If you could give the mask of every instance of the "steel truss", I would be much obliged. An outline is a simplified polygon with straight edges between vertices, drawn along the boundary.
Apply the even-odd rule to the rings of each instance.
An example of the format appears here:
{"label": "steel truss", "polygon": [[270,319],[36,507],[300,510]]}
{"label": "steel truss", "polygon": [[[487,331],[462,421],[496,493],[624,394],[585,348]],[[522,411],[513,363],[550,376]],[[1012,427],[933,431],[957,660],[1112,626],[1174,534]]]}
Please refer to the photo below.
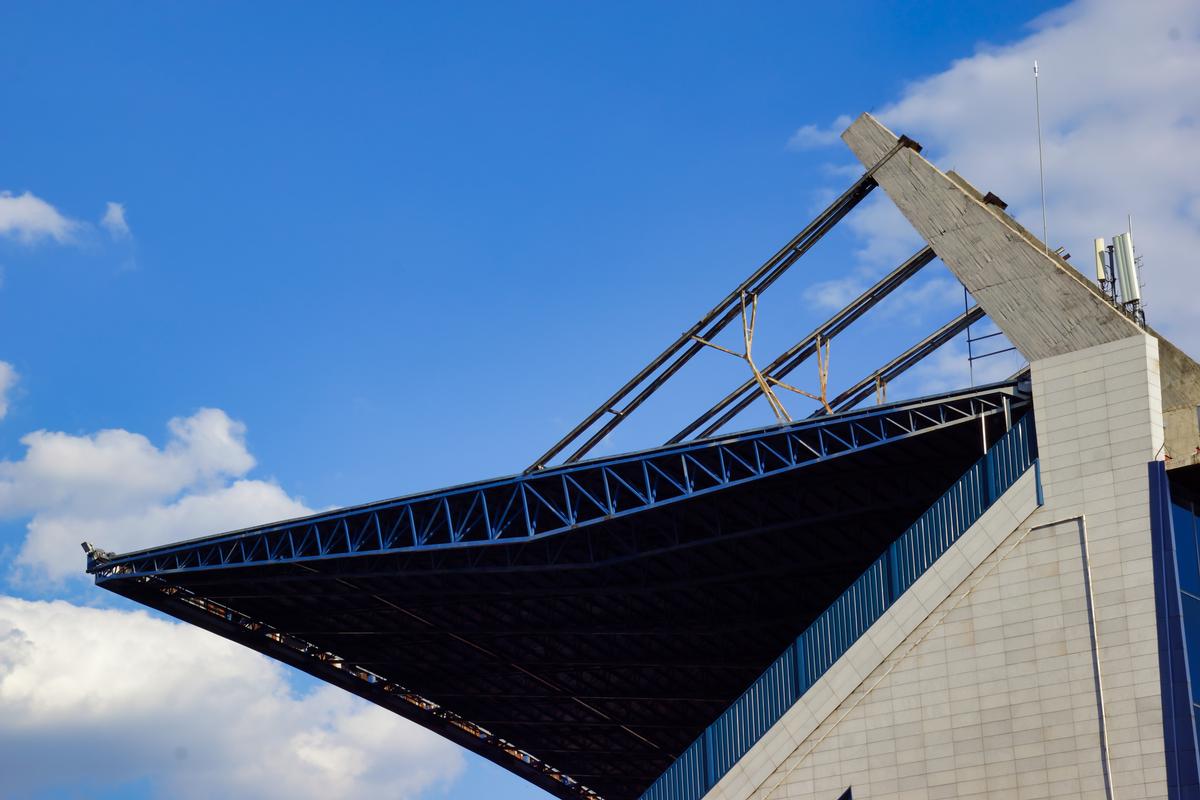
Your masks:
{"label": "steel truss", "polygon": [[243,566],[309,562],[352,555],[401,553],[423,550],[503,545],[533,540],[674,503],[941,428],[997,414],[1009,415],[1014,404],[1026,401],[1013,381],[961,392],[799,421],[710,440],[702,440],[401,498],[117,556],[89,550],[88,569],[100,585],[109,580],[213,570]]}

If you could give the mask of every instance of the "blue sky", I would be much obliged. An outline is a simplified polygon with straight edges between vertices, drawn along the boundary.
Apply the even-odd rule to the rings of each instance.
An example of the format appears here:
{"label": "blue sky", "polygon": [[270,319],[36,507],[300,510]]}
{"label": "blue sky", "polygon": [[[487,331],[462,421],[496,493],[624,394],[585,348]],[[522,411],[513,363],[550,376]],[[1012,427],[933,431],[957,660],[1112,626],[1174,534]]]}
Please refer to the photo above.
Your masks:
{"label": "blue sky", "polygon": [[32,191],[74,218],[96,217],[110,199],[125,204],[135,240],[123,246],[5,248],[0,340],[27,343],[7,356],[21,372],[25,402],[15,404],[3,434],[9,447],[30,428],[161,430],[164,419],[204,405],[222,408],[248,424],[254,454],[284,486],[318,504],[351,502],[518,468],[794,233],[813,214],[821,189],[849,182],[822,173],[823,160],[785,148],[798,124],[880,105],[909,81],[971,51],[980,38],[1007,40],[1035,10],[981,3],[928,5],[917,15],[885,4],[843,7],[838,13],[766,4],[752,14],[728,6],[531,4],[501,11],[485,4],[442,13],[380,5],[348,16],[316,6],[149,5],[121,14],[83,3],[63,11],[34,5],[9,10],[3,52],[4,105],[19,122],[5,127],[6,189]]}
{"label": "blue sky", "polygon": [[[287,510],[351,504],[519,470],[789,238],[856,172],[850,155],[834,139],[839,116],[871,110],[927,144],[930,157],[1005,197],[1031,228],[1037,219],[1029,58],[1042,53],[1052,240],[1085,255],[1089,238],[1123,230],[1125,212],[1142,215],[1151,321],[1169,332],[1189,329],[1181,296],[1197,287],[1178,264],[1200,231],[1200,199],[1150,151],[1113,176],[1111,204],[1088,183],[1089,170],[1126,123],[1143,136],[1188,137],[1200,116],[1200,100],[1172,76],[1195,74],[1196,15],[1183,2],[1131,13],[1131,46],[1166,56],[1137,94],[1087,59],[1087,45],[1116,11],[1114,3],[1078,2],[1031,25],[1053,3],[534,3],[433,6],[386,4],[18,4],[0,11],[0,149],[0,346],[0,359],[12,366],[0,436],[0,549],[15,566],[0,573],[0,710],[14,698],[23,660],[86,605],[153,651],[158,628],[72,574],[84,567],[75,532],[96,532],[100,546],[163,542]],[[865,285],[919,245],[881,202],[869,203],[860,222],[834,234],[762,302],[760,354],[796,340],[831,312],[831,299]],[[501,770],[422,739],[412,746],[440,766],[413,784],[379,766],[390,754],[347,733],[367,712],[327,696],[305,699],[314,687],[246,660],[277,691],[280,716],[317,708],[325,721],[308,744],[332,733],[359,770],[334,792],[533,799],[542,795]],[[119,734],[109,746],[125,776],[102,791],[45,759],[0,765],[18,797],[175,797],[193,775],[177,764],[224,763],[193,741],[190,759],[158,762],[146,738]],[[930,267],[911,301],[885,306],[833,348],[832,383],[848,383],[962,309],[947,273]],[[656,444],[743,377],[744,365],[713,352],[604,446],[615,451]],[[27,717],[64,759],[96,732],[147,721],[97,714],[89,727]],[[956,344],[897,388],[910,393],[960,384],[966,362]],[[182,661],[203,671],[202,640],[175,630]],[[268,796],[263,783],[203,783],[227,796]],[[370,716],[370,731],[395,734],[405,724]],[[72,668],[46,649],[41,669]],[[70,602],[60,619],[46,612],[55,597]],[[126,226],[100,220],[115,202]],[[233,705],[204,721],[216,731]],[[801,413],[812,404],[785,397]]]}

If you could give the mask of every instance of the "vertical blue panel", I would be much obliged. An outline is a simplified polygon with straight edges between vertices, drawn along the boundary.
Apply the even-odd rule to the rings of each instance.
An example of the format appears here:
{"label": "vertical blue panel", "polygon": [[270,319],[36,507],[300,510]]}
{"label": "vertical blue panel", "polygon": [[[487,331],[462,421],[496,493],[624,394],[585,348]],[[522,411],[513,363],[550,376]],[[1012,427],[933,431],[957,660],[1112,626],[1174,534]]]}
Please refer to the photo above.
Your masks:
{"label": "vertical blue panel", "polygon": [[1190,688],[1190,699],[1193,704],[1200,705],[1200,681],[1197,681],[1197,670],[1200,663],[1200,600],[1187,593],[1180,593],[1183,627],[1183,639],[1186,650],[1189,668],[1188,673]]}
{"label": "vertical blue panel", "polygon": [[678,800],[682,798],[699,798],[707,791],[708,785],[704,770],[705,759],[704,754],[704,737],[701,737],[679,756],[669,769],[647,789],[641,800]]}
{"label": "vertical blue panel", "polygon": [[[1151,534],[1154,563],[1154,580],[1165,752],[1167,765],[1168,795],[1172,800],[1193,800],[1200,797],[1200,761],[1197,750],[1197,733],[1190,685],[1189,660],[1194,670],[1200,663],[1196,654],[1190,654],[1189,649],[1200,643],[1200,607],[1194,599],[1180,593],[1175,538],[1172,523],[1171,498],[1165,467],[1162,462],[1152,461],[1149,466]],[[1189,532],[1184,541],[1193,538]]]}
{"label": "vertical blue panel", "polygon": [[1196,524],[1191,502],[1175,500],[1171,506],[1175,543],[1175,550],[1180,590],[1200,598],[1200,566],[1197,555]]}
{"label": "vertical blue panel", "polygon": [[815,681],[880,617],[887,606],[887,578],[882,560],[878,560],[813,622],[804,635],[806,644],[806,671],[809,679]]}
{"label": "vertical blue panel", "polygon": [[710,786],[742,757],[745,753],[791,706],[801,694],[797,681],[801,674],[796,665],[796,648],[788,648],[710,727],[704,738],[707,748],[707,766],[705,774]]}

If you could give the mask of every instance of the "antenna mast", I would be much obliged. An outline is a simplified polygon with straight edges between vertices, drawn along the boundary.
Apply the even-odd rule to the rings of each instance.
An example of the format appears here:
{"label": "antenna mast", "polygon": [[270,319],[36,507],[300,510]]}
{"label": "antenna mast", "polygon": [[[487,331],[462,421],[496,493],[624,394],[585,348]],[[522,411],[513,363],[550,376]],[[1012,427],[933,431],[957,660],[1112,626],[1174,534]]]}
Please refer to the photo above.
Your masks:
{"label": "antenna mast", "polygon": [[1047,254],[1049,253],[1046,211],[1046,202],[1044,180],[1043,150],[1040,117],[1039,71],[1036,59],[1033,65],[1033,71],[1035,90],[1035,107],[1037,131],[1039,166],[1039,177],[1041,196],[1043,231],[1043,243]]}

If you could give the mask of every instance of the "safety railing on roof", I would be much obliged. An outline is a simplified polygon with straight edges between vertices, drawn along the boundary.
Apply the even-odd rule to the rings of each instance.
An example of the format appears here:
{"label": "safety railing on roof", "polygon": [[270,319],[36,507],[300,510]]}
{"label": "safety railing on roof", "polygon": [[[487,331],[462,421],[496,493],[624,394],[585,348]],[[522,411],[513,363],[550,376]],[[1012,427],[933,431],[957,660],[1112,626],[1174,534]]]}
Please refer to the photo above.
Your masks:
{"label": "safety railing on roof", "polygon": [[840,596],[795,641],[643,794],[641,800],[698,800],[712,788],[786,712],[915,581],[1023,475],[1037,463],[1031,413],[1014,424],[978,461],[904,533]]}

